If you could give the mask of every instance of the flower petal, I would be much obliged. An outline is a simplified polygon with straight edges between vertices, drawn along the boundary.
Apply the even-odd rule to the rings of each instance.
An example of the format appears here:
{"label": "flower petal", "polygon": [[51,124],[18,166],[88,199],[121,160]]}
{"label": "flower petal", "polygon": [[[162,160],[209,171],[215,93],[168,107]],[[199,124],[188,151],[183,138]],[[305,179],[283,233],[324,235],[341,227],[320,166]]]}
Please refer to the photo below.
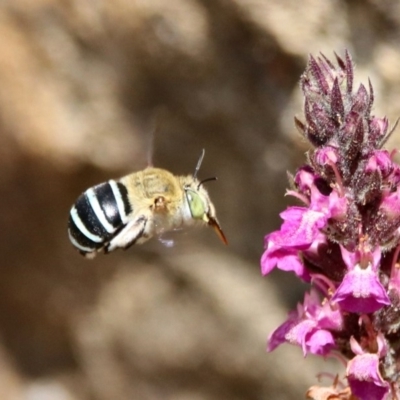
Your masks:
{"label": "flower petal", "polygon": [[362,269],[357,265],[354,269],[348,272],[332,298],[332,301],[339,303],[343,309],[350,312],[365,313],[370,313],[378,310],[384,306],[390,304],[389,298],[383,286],[380,282],[376,273],[370,268]]}
{"label": "flower petal", "polygon": [[390,386],[389,386],[388,382],[384,381],[379,371],[379,358],[377,354],[365,353],[367,354],[358,355],[349,361],[347,368],[347,378],[351,387],[353,394],[359,398],[365,400],[384,400],[389,391]]}

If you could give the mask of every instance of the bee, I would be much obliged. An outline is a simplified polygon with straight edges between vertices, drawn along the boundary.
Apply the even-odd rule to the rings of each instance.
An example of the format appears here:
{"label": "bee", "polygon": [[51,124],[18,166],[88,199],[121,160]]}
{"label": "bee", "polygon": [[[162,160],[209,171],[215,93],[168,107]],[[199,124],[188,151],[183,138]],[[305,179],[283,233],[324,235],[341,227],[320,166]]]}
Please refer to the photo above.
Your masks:
{"label": "bee", "polygon": [[116,180],[110,180],[90,188],[80,195],[70,211],[68,230],[70,240],[80,253],[88,258],[92,258],[99,252],[108,253],[117,249],[126,249],[135,244],[142,244],[154,236],[159,236],[166,232],[191,226],[205,224],[213,227],[223,243],[227,245],[227,240],[216,217],[215,208],[203,184],[208,181],[217,179],[214,177],[199,181],[197,175],[203,160],[205,152],[203,148],[193,175],[185,176],[176,176],[164,169],[149,167],[141,171],[135,172]]}

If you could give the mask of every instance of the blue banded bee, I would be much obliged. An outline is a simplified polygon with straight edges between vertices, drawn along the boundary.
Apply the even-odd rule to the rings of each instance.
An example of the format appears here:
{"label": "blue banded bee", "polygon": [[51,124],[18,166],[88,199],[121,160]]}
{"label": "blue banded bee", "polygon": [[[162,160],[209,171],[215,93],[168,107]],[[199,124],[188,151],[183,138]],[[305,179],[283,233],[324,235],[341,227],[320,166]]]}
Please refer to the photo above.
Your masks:
{"label": "blue banded bee", "polygon": [[203,184],[217,178],[210,178],[200,181],[196,178],[204,156],[203,150],[193,175],[185,176],[176,176],[164,169],[149,167],[141,171],[132,173],[118,180],[111,180],[88,189],[78,197],[70,212],[68,231],[70,240],[80,253],[88,258],[92,258],[100,251],[108,253],[118,248],[126,249],[135,244],[141,244],[154,236],[158,236],[166,232],[198,224],[207,224],[214,228],[223,243],[227,244],[227,240],[216,217],[215,209]]}

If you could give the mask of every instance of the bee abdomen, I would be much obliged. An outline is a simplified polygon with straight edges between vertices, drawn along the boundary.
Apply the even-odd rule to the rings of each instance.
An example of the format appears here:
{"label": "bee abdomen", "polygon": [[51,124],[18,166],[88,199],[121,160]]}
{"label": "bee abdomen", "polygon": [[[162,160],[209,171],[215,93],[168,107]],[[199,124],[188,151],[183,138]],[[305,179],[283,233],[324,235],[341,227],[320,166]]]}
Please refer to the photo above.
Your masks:
{"label": "bee abdomen", "polygon": [[86,254],[93,253],[98,250],[103,248],[127,223],[129,213],[132,211],[131,206],[128,200],[127,189],[122,183],[111,180],[109,182],[103,183],[87,190],[79,196],[74,206],[71,208],[69,222],[69,233],[70,239],[73,244],[81,253]]}

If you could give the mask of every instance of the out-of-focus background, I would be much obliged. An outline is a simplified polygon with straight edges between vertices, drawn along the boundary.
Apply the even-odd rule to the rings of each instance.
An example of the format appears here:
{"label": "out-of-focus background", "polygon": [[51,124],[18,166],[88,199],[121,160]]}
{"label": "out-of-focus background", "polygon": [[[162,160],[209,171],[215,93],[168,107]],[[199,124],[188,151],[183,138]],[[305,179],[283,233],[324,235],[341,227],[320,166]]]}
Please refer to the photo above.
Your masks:
{"label": "out-of-focus background", "polygon": [[[288,274],[275,273],[263,279],[258,268],[265,234],[279,227],[278,213],[285,207],[286,172],[302,162],[306,146],[293,127],[293,115],[301,116],[302,103],[298,82],[309,53],[342,54],[349,48],[357,64],[356,81],[371,79],[375,89],[377,115],[386,114],[393,122],[400,114],[400,4],[392,1],[248,0],[3,0],[0,5],[0,394],[1,400],[249,400],[302,398],[307,387],[317,382],[315,375],[320,371],[338,368],[311,358],[303,360],[300,349],[285,346],[270,355],[265,352],[266,336],[280,323],[305,290]],[[224,247],[209,228],[170,235],[176,244],[170,249],[157,240],[87,262],[69,244],[66,227],[69,210],[79,194],[92,185],[146,167],[151,152],[154,165],[182,174],[192,173],[202,148],[207,152],[199,177],[219,176],[219,180],[208,187],[230,246]],[[156,129],[153,145],[150,138]]]}

